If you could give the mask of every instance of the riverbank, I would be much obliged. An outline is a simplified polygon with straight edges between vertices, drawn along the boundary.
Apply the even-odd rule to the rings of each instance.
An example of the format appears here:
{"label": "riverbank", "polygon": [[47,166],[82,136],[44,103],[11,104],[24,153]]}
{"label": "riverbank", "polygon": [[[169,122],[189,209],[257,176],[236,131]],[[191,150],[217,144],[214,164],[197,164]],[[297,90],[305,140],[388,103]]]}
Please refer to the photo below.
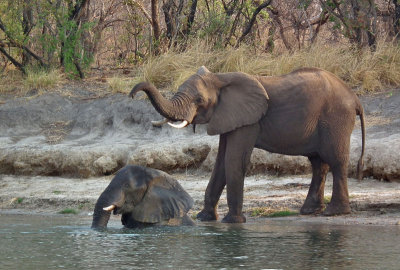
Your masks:
{"label": "riverbank", "polygon": [[[37,214],[48,215],[59,214],[67,209],[76,214],[90,217],[98,197],[108,184],[112,176],[83,179],[76,179],[57,177],[31,176],[3,176],[1,177],[0,192],[0,213],[27,214]],[[361,182],[351,177],[348,182],[352,210],[352,214],[343,216],[332,217],[316,216],[303,216],[299,215],[277,218],[291,220],[295,222],[302,222],[335,224],[400,225],[400,183],[396,182],[389,183],[372,179],[365,179]],[[244,196],[244,210],[249,222],[253,219],[265,218],[255,214],[266,209],[272,211],[288,210],[298,212],[307,194],[311,175],[277,177],[265,175],[254,175],[246,178]],[[199,172],[172,174],[193,198],[195,203],[189,214],[193,216],[202,208],[204,192],[210,175]],[[227,212],[226,195],[224,191],[219,204],[218,211],[221,219]],[[325,194],[329,200],[332,186],[332,180],[329,174]]]}
{"label": "riverbank", "polygon": [[[154,128],[149,121],[161,118],[142,94],[134,101],[121,94],[110,95],[105,88],[81,84],[65,86],[54,93],[19,97],[0,95],[0,213],[56,214],[65,209],[72,209],[80,215],[90,215],[97,198],[107,185],[116,171],[127,164],[137,164],[167,171],[175,177],[195,200],[192,215],[201,209],[204,193],[215,159],[218,143],[218,136],[208,136],[201,125],[194,134],[191,128],[176,130],[168,126]],[[298,222],[349,223],[396,225],[400,219],[400,89],[362,97],[367,126],[367,134],[364,173],[366,179],[360,182],[350,177],[349,186],[352,214],[340,217],[304,216],[284,217]],[[245,183],[244,211],[250,221],[257,212],[259,207],[278,211],[284,209],[298,211],[304,201],[310,182],[310,166],[307,158],[278,155],[255,149],[253,153]],[[351,138],[351,155],[349,175],[354,177],[356,165],[361,151],[361,137],[359,121],[355,120],[357,124]],[[228,211],[224,194],[219,205],[220,218]],[[329,175],[325,193],[328,201],[332,181]]]}

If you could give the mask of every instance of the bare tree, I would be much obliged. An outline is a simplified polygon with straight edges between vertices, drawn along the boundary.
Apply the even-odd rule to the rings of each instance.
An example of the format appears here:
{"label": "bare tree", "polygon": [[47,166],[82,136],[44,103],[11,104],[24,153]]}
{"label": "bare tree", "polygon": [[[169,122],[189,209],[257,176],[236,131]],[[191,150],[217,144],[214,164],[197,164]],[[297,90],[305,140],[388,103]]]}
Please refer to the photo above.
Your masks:
{"label": "bare tree", "polygon": [[374,0],[357,0],[341,1],[333,0],[328,3],[324,0],[320,0],[321,5],[328,11],[330,15],[340,20],[345,30],[345,34],[352,42],[357,44],[362,47],[368,45],[373,49],[376,44],[376,26],[377,14]]}
{"label": "bare tree", "polygon": [[[169,40],[168,48],[169,46],[169,48],[174,45],[176,45],[176,40],[178,36],[181,31],[181,24],[182,26],[181,18],[181,14],[182,14],[185,2],[184,0],[179,0],[178,4],[173,0],[166,0],[168,1],[164,1],[164,3],[162,7],[164,15],[164,18],[166,26],[166,35]],[[192,24],[189,26],[192,27]],[[193,18],[194,20],[194,16],[193,14]]]}

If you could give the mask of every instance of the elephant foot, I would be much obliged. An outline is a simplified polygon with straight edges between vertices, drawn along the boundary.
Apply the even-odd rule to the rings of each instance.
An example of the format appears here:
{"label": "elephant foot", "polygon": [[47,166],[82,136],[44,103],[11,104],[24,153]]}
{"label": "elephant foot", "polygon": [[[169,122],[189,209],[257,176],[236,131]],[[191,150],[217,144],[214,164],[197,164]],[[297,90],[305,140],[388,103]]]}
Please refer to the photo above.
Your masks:
{"label": "elephant foot", "polygon": [[325,206],[324,204],[308,205],[304,204],[301,208],[300,210],[300,214],[303,215],[319,214],[322,213],[325,208]]}
{"label": "elephant foot", "polygon": [[223,219],[222,222],[225,223],[244,223],[246,222],[246,218],[243,214],[239,215],[232,215],[228,213]]}
{"label": "elephant foot", "polygon": [[324,212],[323,213],[324,216],[330,216],[341,215],[350,214],[351,212],[350,206],[348,205],[335,205],[331,203],[326,207],[326,208]]}
{"label": "elephant foot", "polygon": [[197,214],[196,218],[201,221],[213,221],[217,220],[218,216],[215,210],[209,211],[208,211],[204,209],[202,211]]}

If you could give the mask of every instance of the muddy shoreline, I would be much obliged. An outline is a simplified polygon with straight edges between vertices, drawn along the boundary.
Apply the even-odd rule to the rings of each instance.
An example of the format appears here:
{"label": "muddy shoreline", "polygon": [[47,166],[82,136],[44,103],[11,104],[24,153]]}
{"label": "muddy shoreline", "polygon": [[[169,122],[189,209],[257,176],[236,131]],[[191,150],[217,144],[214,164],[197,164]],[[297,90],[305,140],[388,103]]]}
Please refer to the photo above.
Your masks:
{"label": "muddy shoreline", "polygon": [[[74,208],[81,215],[90,215],[97,198],[117,170],[127,164],[138,164],[167,171],[175,177],[195,200],[195,205],[191,213],[195,214],[202,206],[204,193],[215,159],[219,137],[206,135],[204,127],[199,126],[195,134],[191,129],[176,130],[169,127],[153,128],[149,121],[161,119],[149,102],[139,95],[137,100],[132,100],[121,94],[109,95],[105,89],[92,89],[93,86],[75,85],[71,89],[66,86],[57,92],[31,97],[0,96],[0,214],[57,214],[61,209]],[[304,216],[284,217],[297,222],[316,222],[340,224],[400,225],[400,89],[360,97],[366,113],[367,135],[364,174],[367,178],[360,182],[349,178],[349,186],[352,214],[340,217]],[[307,158],[278,155],[255,149],[253,153],[245,183],[244,210],[249,221],[253,219],[252,212],[255,207],[268,207],[272,209],[284,209],[299,210],[305,198],[310,180],[310,166]],[[356,165],[361,151],[361,137],[359,124],[357,124],[351,138],[351,155],[349,175],[354,177]],[[220,219],[227,210],[224,193],[219,206]],[[329,174],[325,195],[330,195],[331,178]]]}
{"label": "muddy shoreline", "polygon": [[[0,200],[0,214],[13,214],[60,215],[61,210],[74,209],[79,216],[87,216],[90,221],[94,205],[99,195],[108,184],[112,177],[108,176],[98,178],[78,179],[36,176],[1,176]],[[350,215],[327,217],[321,215],[280,217],[275,219],[285,219],[297,222],[317,223],[341,225],[361,224],[366,225],[400,225],[400,183],[396,182],[389,183],[372,179],[365,179],[361,182],[350,177],[349,182],[349,189],[352,211]],[[267,208],[272,211],[289,210],[298,212],[306,196],[311,175],[289,176],[278,177],[265,175],[254,175],[246,178],[244,196],[244,211],[249,223],[259,218],[267,221],[271,218],[254,215],[254,211],[260,208]],[[193,216],[202,208],[204,192],[210,175],[197,172],[191,173],[172,174],[194,199],[195,204],[189,214]],[[218,208],[219,220],[227,213],[226,194],[224,190]],[[332,178],[328,176],[325,194],[329,195],[332,187]],[[114,215],[114,219],[121,218]]]}

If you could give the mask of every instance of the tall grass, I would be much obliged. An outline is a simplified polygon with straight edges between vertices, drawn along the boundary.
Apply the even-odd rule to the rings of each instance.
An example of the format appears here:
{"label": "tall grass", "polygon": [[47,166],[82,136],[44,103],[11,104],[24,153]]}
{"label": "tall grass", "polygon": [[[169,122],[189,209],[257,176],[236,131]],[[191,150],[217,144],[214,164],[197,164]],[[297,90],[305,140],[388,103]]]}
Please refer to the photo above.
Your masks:
{"label": "tall grass", "polygon": [[149,59],[139,70],[137,80],[144,80],[152,82],[158,87],[174,90],[200,67],[204,65],[213,72],[223,72],[240,71],[255,75],[282,75],[301,67],[318,67],[330,71],[344,80],[352,87],[357,87],[365,91],[373,91],[400,85],[400,45],[396,43],[379,42],[376,51],[372,52],[368,49],[358,49],[342,44],[333,44],[329,45],[318,43],[310,47],[290,53],[277,54],[257,53],[250,47],[243,46],[237,49],[229,48],[222,50],[212,50],[206,42],[198,41],[186,50],[182,52],[172,50],[162,55]]}

